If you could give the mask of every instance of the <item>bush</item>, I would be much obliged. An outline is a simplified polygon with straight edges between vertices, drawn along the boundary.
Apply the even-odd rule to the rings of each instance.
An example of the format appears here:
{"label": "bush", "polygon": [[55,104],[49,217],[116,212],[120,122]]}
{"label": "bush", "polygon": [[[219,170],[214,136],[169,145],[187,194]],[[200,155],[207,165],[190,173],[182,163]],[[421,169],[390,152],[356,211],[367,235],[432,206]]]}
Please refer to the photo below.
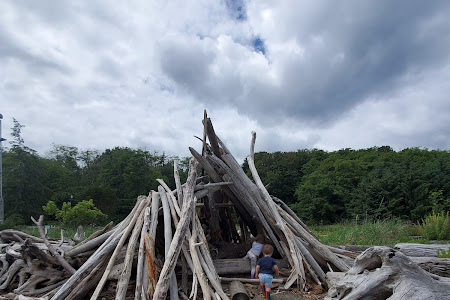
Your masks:
{"label": "bush", "polygon": [[24,221],[21,215],[19,214],[12,214],[6,218],[3,223],[0,223],[0,230],[3,230],[13,228],[18,225],[24,224]]}
{"label": "bush", "polygon": [[89,225],[103,223],[107,216],[100,211],[94,204],[92,199],[88,201],[84,200],[78,203],[73,207],[70,202],[64,202],[60,211],[57,207],[53,201],[49,201],[46,206],[43,207],[44,211],[49,215],[53,215],[65,225],[71,226],[84,225]]}
{"label": "bush", "polygon": [[450,218],[448,210],[445,214],[442,210],[441,212],[436,214],[435,212],[429,215],[418,224],[419,233],[425,237],[430,240],[445,240],[450,239]]}

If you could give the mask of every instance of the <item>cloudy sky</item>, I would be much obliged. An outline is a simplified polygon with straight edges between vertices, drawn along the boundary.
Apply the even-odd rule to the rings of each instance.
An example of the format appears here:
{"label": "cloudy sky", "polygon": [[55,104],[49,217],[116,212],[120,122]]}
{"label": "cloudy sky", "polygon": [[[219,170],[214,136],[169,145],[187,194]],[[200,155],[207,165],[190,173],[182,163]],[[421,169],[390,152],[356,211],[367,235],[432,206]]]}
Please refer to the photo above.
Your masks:
{"label": "cloudy sky", "polygon": [[202,136],[203,109],[207,110],[218,134],[239,161],[248,155],[252,130],[257,132],[256,151],[293,151],[306,148],[318,148],[331,151],[343,148],[359,149],[387,145],[399,150],[409,147],[425,147],[431,149],[450,149],[450,1],[402,1],[238,0],[180,0],[82,1],[6,0],[0,2],[0,112],[3,116],[2,135],[9,140],[14,117],[24,126],[22,133],[26,145],[44,155],[54,144],[75,146],[83,150],[112,148],[118,146],[146,149],[183,157],[189,155],[188,146],[201,149],[200,143],[193,135]]}

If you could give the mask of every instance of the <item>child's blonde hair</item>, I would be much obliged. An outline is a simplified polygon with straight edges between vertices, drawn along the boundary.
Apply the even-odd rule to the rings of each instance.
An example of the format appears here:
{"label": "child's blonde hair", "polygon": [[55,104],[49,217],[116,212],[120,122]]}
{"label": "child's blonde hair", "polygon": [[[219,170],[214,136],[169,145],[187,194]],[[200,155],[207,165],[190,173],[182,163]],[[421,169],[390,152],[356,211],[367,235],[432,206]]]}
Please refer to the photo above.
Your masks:
{"label": "child's blonde hair", "polygon": [[265,244],[263,247],[262,252],[264,255],[272,255],[274,251],[274,250],[273,246],[269,244]]}

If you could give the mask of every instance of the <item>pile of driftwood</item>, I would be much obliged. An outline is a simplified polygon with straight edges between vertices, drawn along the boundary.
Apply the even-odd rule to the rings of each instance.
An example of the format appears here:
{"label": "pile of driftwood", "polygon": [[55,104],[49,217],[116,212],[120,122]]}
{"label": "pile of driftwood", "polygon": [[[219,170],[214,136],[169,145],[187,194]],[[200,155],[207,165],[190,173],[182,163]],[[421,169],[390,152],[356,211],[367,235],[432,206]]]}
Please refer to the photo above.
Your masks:
{"label": "pile of driftwood", "polygon": [[[262,233],[267,237],[267,242],[273,244],[287,270],[286,278],[279,280],[286,290],[295,284],[299,290],[306,290],[308,283],[326,287],[331,283],[332,299],[342,299],[351,292],[347,289],[342,288],[337,279],[327,279],[326,273],[360,275],[365,274],[364,267],[358,267],[357,262],[368,262],[370,272],[375,263],[384,262],[382,254],[379,259],[355,259],[357,254],[347,250],[323,245],[301,220],[289,208],[283,201],[269,195],[260,179],[254,164],[254,147],[256,135],[252,133],[248,162],[252,175],[253,181],[249,178],[224,144],[217,136],[210,120],[205,115],[202,153],[190,148],[193,157],[190,162],[188,179],[181,185],[176,161],[174,170],[176,190],[172,191],[164,181],[160,180],[158,191],[151,191],[148,196],[139,196],[131,213],[120,223],[115,226],[110,225],[75,246],[70,244],[62,237],[60,241],[48,240],[42,227],[43,219],[33,220],[41,232],[41,238],[36,238],[17,231],[9,230],[0,232],[1,244],[0,290],[13,292],[18,295],[48,299],[95,299],[99,298],[112,299],[180,299],[232,299],[233,291],[226,294],[220,282],[233,280],[218,275],[234,273],[249,273],[250,262],[242,259],[224,262],[213,260],[210,246],[226,243],[245,243],[251,235]],[[240,278],[240,281],[249,282],[253,280]],[[236,222],[240,229],[238,233]]]}

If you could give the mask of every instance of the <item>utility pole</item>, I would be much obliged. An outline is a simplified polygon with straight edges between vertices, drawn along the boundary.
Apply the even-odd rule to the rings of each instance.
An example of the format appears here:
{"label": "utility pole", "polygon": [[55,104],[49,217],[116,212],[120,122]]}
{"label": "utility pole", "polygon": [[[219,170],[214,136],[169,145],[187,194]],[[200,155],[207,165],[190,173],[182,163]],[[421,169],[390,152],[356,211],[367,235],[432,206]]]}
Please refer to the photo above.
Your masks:
{"label": "utility pole", "polygon": [[2,151],[3,153],[2,142],[6,140],[2,138],[1,131],[1,122],[3,118],[3,116],[4,115],[0,114],[0,223],[3,223],[4,221],[4,202],[3,198],[2,181]]}

